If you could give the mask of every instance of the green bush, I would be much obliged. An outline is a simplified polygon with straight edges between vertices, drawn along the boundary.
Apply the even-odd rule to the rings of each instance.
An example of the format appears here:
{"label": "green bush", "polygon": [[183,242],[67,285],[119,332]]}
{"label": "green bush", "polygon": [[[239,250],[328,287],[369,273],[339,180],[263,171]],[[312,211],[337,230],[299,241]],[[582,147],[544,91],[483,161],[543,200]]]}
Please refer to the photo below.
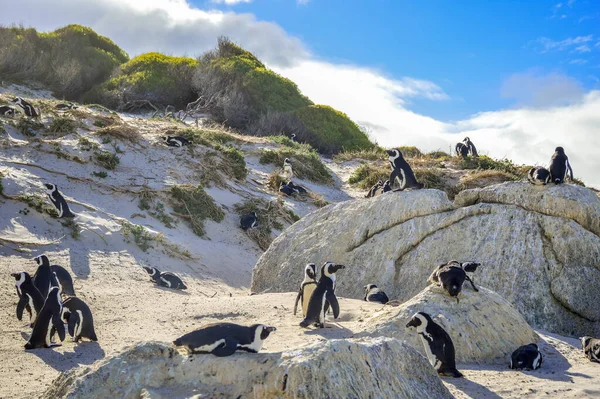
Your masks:
{"label": "green bush", "polygon": [[304,107],[293,112],[303,124],[307,130],[311,132],[315,137],[306,139],[306,141],[321,152],[328,153],[337,153],[343,150],[351,151],[354,150],[366,150],[374,148],[374,144],[370,142],[368,136],[360,130],[358,126],[344,114],[328,106],[318,105]]}
{"label": "green bush", "polygon": [[114,109],[122,109],[128,103],[132,101],[147,100],[158,106],[172,105],[180,109],[195,99],[195,95],[190,86],[191,79],[197,64],[196,60],[190,58],[169,56],[159,53],[153,52],[140,55],[121,66],[116,76],[105,82],[87,93],[84,99],[86,102],[99,103]]}
{"label": "green bush", "polygon": [[238,180],[244,180],[247,175],[247,170],[245,160],[242,152],[236,148],[228,146],[226,147],[221,147],[219,146],[218,150],[222,153],[227,160],[228,173]]}
{"label": "green bush", "polygon": [[259,161],[262,164],[272,164],[282,168],[285,158],[289,158],[292,164],[294,175],[301,179],[307,179],[316,183],[329,184],[333,183],[333,178],[321,160],[317,153],[313,151],[305,151],[288,148],[282,148],[275,151],[271,150],[266,150],[262,152]]}
{"label": "green bush", "polygon": [[52,90],[57,97],[62,97],[72,100],[78,100],[81,96],[95,85],[107,79],[116,67],[128,60],[127,54],[109,39],[99,35],[89,28],[79,25],[69,25],[49,33],[38,33],[35,29],[19,27],[6,27],[0,26],[0,76],[19,82],[24,81],[29,82],[33,81],[42,83]]}
{"label": "green bush", "polygon": [[117,155],[108,151],[101,151],[94,154],[95,159],[98,164],[109,170],[115,170],[117,165],[121,162]]}
{"label": "green bush", "polygon": [[417,147],[413,146],[400,146],[402,147],[398,147],[398,148],[402,153],[405,158],[412,158],[419,157],[423,156],[423,154]]}
{"label": "green bush", "polygon": [[495,160],[487,156],[480,156],[478,157],[469,157],[465,159],[461,159],[460,164],[460,169],[470,169],[493,170],[498,170],[517,175],[523,174],[522,171],[523,168],[516,165],[509,159]]}
{"label": "green bush", "polygon": [[204,224],[204,220],[209,219],[220,222],[224,219],[225,215],[224,211],[217,205],[209,194],[205,192],[204,188],[200,185],[195,187],[191,186],[178,185],[171,187],[170,193],[172,197],[174,211],[185,216],[189,222],[194,233],[201,237],[205,235]]}
{"label": "green bush", "polygon": [[348,183],[356,186],[362,189],[369,189],[379,181],[379,180],[384,181],[388,180],[391,172],[389,167],[380,166],[376,166],[369,164],[365,163],[360,166],[353,172],[348,181]]}
{"label": "green bush", "polygon": [[47,132],[57,135],[64,135],[74,133],[78,127],[78,123],[73,119],[69,117],[65,116],[58,116],[53,118],[51,124],[46,128]]}

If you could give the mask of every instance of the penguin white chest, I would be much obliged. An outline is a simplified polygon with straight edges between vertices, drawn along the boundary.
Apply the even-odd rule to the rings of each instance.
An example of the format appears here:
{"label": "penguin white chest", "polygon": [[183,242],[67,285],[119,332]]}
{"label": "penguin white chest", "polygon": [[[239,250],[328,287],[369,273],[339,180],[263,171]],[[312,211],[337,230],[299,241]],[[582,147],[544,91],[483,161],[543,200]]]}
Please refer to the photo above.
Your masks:
{"label": "penguin white chest", "polygon": [[425,331],[422,333],[420,333],[420,338],[421,338],[426,355],[430,363],[436,370],[439,362],[436,356],[432,353],[429,340],[425,337],[425,333],[431,339],[432,339],[431,335]]}
{"label": "penguin white chest", "polygon": [[304,286],[304,288],[302,306],[303,315],[306,316],[308,309],[308,305],[310,301],[310,299],[316,287],[316,284],[308,284]]}

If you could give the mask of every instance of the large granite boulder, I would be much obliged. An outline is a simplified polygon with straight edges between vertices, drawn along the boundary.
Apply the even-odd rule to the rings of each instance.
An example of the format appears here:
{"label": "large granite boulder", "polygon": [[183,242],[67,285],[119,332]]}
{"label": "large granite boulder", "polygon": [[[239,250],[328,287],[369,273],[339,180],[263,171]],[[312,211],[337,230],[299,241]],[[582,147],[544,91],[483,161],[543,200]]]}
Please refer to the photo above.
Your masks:
{"label": "large granite boulder", "polygon": [[395,339],[385,338],[367,339],[331,340],[284,353],[261,353],[257,354],[237,353],[230,357],[220,358],[210,355],[183,356],[171,346],[164,343],[155,342],[143,343],[87,367],[65,373],[55,380],[42,397],[47,398],[66,398],[97,399],[103,398],[144,399],[204,397],[251,398],[410,398],[453,398],[424,357],[408,345]]}
{"label": "large granite boulder", "polygon": [[520,313],[499,295],[483,287],[477,287],[480,291],[476,292],[470,288],[465,288],[459,296],[459,302],[437,286],[431,285],[413,298],[397,307],[386,306],[365,323],[369,327],[356,336],[363,337],[372,337],[385,336],[403,340],[425,355],[424,348],[420,338],[414,329],[406,329],[406,324],[416,312],[426,312],[450,335],[454,343],[457,362],[464,363],[496,364],[507,362],[512,352],[519,346],[537,342],[539,338]]}
{"label": "large granite boulder", "polygon": [[304,264],[311,262],[320,263],[330,260],[348,265],[338,275],[336,294],[361,299],[365,284],[378,284],[391,298],[406,301],[421,291],[427,284],[427,277],[436,266],[453,259],[461,261],[473,260],[483,263],[475,274],[475,279],[511,302],[534,327],[568,335],[600,335],[600,308],[597,303],[600,286],[600,199],[592,190],[572,185],[552,185],[540,187],[521,182],[509,182],[480,189],[466,190],[458,195],[453,205],[443,193],[434,189],[391,193],[374,198],[354,200],[328,206],[309,214],[280,235],[259,260],[253,271],[252,292],[268,290],[275,292],[295,291],[303,277]]}

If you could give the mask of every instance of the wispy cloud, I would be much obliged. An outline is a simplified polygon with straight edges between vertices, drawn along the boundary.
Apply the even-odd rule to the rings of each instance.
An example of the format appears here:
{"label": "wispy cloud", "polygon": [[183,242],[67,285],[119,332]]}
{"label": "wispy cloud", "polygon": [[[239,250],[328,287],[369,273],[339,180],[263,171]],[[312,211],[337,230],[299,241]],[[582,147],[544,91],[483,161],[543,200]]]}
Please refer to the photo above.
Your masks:
{"label": "wispy cloud", "polygon": [[578,36],[573,38],[569,38],[559,41],[555,41],[549,38],[545,37],[541,37],[529,43],[538,48],[538,50],[542,53],[553,51],[562,51],[573,47],[574,46],[580,46],[586,43],[593,41],[594,39],[593,35],[589,35],[585,36]]}
{"label": "wispy cloud", "polygon": [[584,65],[588,63],[588,61],[584,59],[573,59],[569,61],[569,64],[576,65]]}
{"label": "wispy cloud", "polygon": [[586,45],[581,45],[583,46],[579,46],[574,49],[574,52],[582,53],[586,53],[591,52],[591,49]]}
{"label": "wispy cloud", "polygon": [[297,0],[297,3],[301,5],[303,5],[307,4],[313,0]]}
{"label": "wispy cloud", "polygon": [[241,3],[249,3],[253,1],[254,0],[210,0],[214,3],[218,3],[222,4],[233,5]]}

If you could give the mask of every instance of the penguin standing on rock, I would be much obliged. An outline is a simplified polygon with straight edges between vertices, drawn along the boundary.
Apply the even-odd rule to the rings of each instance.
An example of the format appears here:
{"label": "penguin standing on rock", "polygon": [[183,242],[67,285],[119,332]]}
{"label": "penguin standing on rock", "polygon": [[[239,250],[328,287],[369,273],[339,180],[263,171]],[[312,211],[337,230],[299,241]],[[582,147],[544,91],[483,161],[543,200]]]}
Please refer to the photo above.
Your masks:
{"label": "penguin standing on rock", "polygon": [[556,184],[560,184],[564,182],[568,175],[573,182],[573,172],[567,156],[564,151],[563,147],[556,147],[555,152],[551,158],[550,171],[552,181]]}
{"label": "penguin standing on rock", "polygon": [[251,228],[259,227],[258,226],[257,216],[256,212],[253,212],[242,216],[240,222],[241,228],[245,231]]}
{"label": "penguin standing on rock", "polygon": [[267,326],[260,324],[255,324],[248,327],[230,323],[213,323],[192,332],[188,333],[172,342],[177,347],[182,347],[190,353],[210,353],[216,356],[221,357],[229,356],[238,350],[243,350],[251,353],[255,353],[259,352],[263,345],[264,341],[272,332],[277,331],[275,327]]}
{"label": "penguin standing on rock", "polygon": [[324,328],[325,314],[329,306],[331,306],[335,320],[339,317],[340,310],[338,302],[334,292],[336,283],[336,272],[341,269],[345,269],[344,265],[337,264],[330,262],[326,262],[321,269],[321,276],[317,285],[309,300],[308,307],[305,318],[299,325],[305,328],[312,324],[317,327]]}
{"label": "penguin standing on rock", "polygon": [[403,190],[407,188],[411,188],[420,189],[424,187],[421,183],[417,182],[416,178],[409,164],[407,163],[399,149],[393,149],[391,150],[387,150],[392,171],[389,179],[391,186],[397,180],[399,184],[399,190]]}
{"label": "penguin standing on rock", "polygon": [[34,326],[37,316],[43,307],[45,299],[34,284],[30,276],[27,272],[21,272],[10,274],[15,278],[16,282],[15,283],[19,300],[16,311],[18,320],[22,321],[23,309],[28,311],[30,318],[30,327]]}
{"label": "penguin standing on rock", "polygon": [[538,348],[537,344],[533,343],[521,346],[514,351],[511,356],[511,361],[509,366],[511,369],[515,369],[536,370],[541,366],[543,359],[542,355]]}
{"label": "penguin standing on rock", "polygon": [[405,327],[409,328],[414,327],[420,336],[428,359],[430,363],[437,371],[439,375],[459,378],[464,376],[456,369],[455,354],[455,349],[451,338],[445,330],[433,321],[430,315],[424,312],[417,312]]}
{"label": "penguin standing on rock", "polygon": [[428,282],[435,283],[443,288],[451,297],[455,297],[458,303],[458,296],[462,290],[463,283],[468,280],[475,292],[479,291],[474,284],[472,280],[466,273],[469,272],[475,272],[480,263],[473,262],[458,263],[455,259],[447,263],[439,265],[432,273],[428,279]]}
{"label": "penguin standing on rock", "polygon": [[25,349],[34,349],[44,347],[48,348],[53,346],[52,341],[53,335],[57,332],[61,341],[65,340],[65,329],[61,318],[62,312],[62,303],[58,287],[52,287],[35,323],[33,330],[28,342],[25,345]]}
{"label": "penguin standing on rock", "polygon": [[302,312],[304,316],[306,316],[310,299],[317,285],[316,276],[316,264],[308,264],[305,268],[305,274],[304,279],[302,282],[295,302],[293,315],[296,315],[297,305],[298,307],[298,302],[301,302]]}
{"label": "penguin standing on rock", "polygon": [[364,300],[368,302],[372,302],[376,303],[385,304],[389,302],[389,298],[387,296],[384,291],[383,291],[373,284],[369,284],[364,287],[365,291],[365,295]]}
{"label": "penguin standing on rock", "polygon": [[162,138],[166,144],[167,146],[174,147],[181,147],[186,146],[190,144],[189,140],[183,137],[179,136],[163,136]]}
{"label": "penguin standing on rock", "polygon": [[31,104],[24,100],[20,97],[17,97],[12,100],[12,102],[22,108],[26,116],[33,117],[37,117],[40,115],[39,114]]}
{"label": "penguin standing on rock", "polygon": [[90,309],[84,301],[75,297],[72,297],[65,299],[62,305],[61,320],[67,325],[69,334],[72,338],[73,342],[78,342],[81,338],[85,338],[94,341],[98,340],[95,332],[92,314]]}
{"label": "penguin standing on rock", "polygon": [[151,278],[157,285],[169,288],[176,289],[186,290],[188,288],[179,277],[174,274],[170,272],[161,272],[157,269],[153,267],[147,267],[143,266],[144,270],[149,274]]}
{"label": "penguin standing on rock", "polygon": [[551,179],[550,172],[546,169],[542,167],[532,167],[528,172],[527,177],[528,181],[532,184],[537,185],[545,185],[549,183]]}
{"label": "penguin standing on rock", "polygon": [[58,190],[57,186],[50,183],[45,184],[47,194],[50,200],[57,210],[59,218],[72,218],[76,216],[70,210],[68,205],[66,201],[62,195]]}

